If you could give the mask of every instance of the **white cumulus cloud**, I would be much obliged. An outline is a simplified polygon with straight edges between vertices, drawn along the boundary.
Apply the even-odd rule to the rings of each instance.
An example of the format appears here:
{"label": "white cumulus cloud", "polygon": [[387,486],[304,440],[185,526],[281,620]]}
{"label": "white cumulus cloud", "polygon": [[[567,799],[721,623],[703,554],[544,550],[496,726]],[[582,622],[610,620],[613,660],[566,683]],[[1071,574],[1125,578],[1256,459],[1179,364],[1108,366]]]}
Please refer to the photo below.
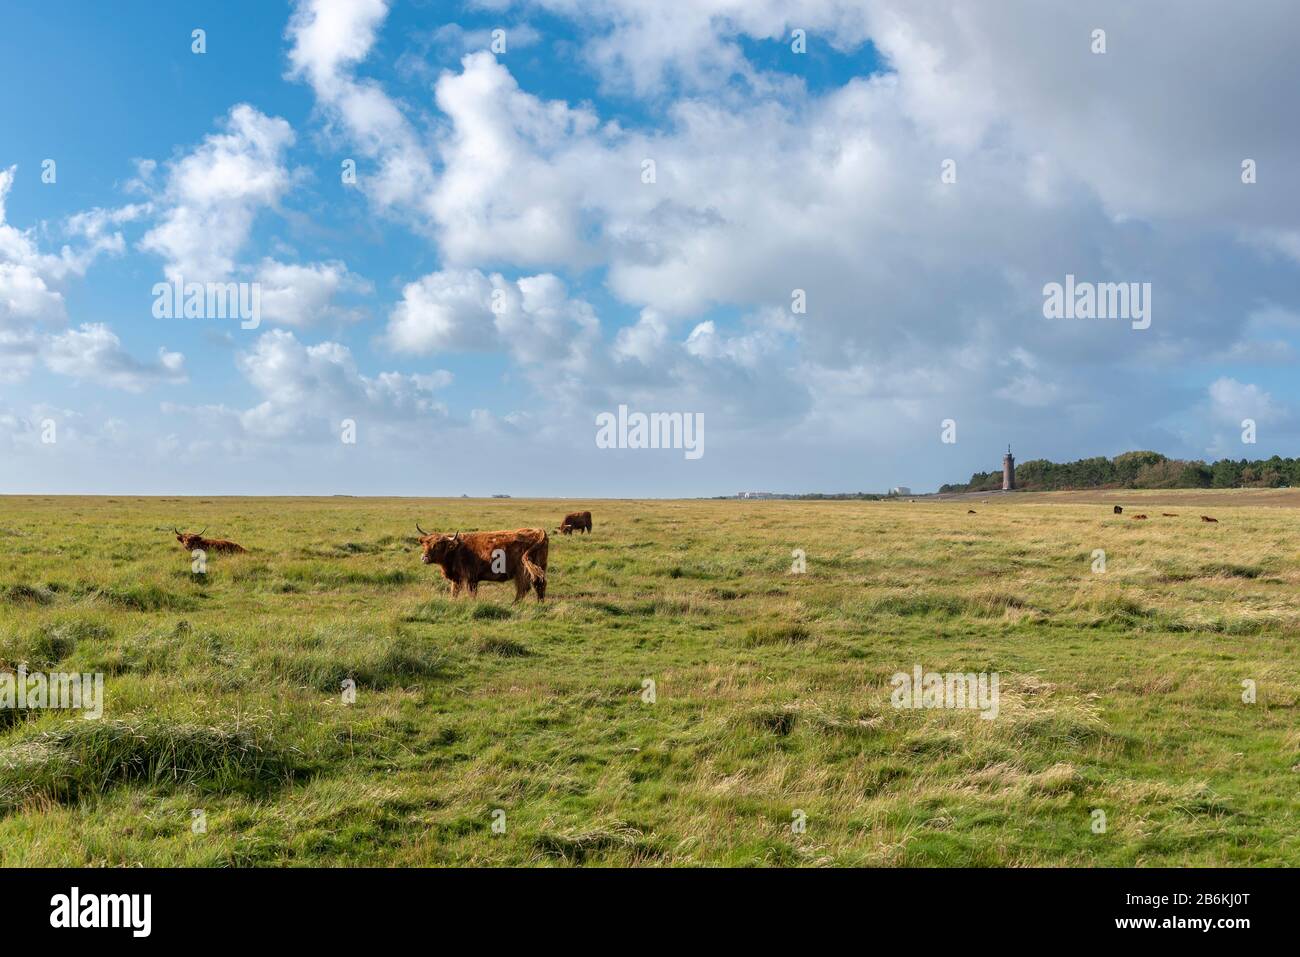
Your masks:
{"label": "white cumulus cloud", "polygon": [[267,116],[248,104],[239,104],[223,119],[223,131],[211,134],[197,147],[169,166],[166,183],[157,201],[161,209],[160,220],[141,240],[141,248],[164,257],[166,275],[171,281],[214,282],[223,280],[236,268],[236,257],[248,239],[259,211],[276,205],[291,185],[292,174],[285,164],[285,152],[295,139],[293,130],[285,120]]}
{"label": "white cumulus cloud", "polygon": [[132,392],[138,392],[155,383],[179,384],[187,381],[182,354],[159,347],[156,361],[149,362],[136,359],[123,349],[120,339],[105,325],[100,323],[89,323],[51,337],[44,347],[43,358],[46,365],[53,371],[66,376]]}

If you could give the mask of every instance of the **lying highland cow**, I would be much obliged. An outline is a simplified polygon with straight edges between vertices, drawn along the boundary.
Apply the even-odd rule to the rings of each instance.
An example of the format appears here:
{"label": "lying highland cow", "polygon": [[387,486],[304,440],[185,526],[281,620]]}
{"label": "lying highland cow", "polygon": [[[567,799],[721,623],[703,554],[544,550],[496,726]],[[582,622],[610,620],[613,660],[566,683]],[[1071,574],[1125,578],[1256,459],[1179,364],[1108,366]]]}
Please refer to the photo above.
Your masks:
{"label": "lying highland cow", "polygon": [[503,582],[513,580],[516,586],[515,602],[521,600],[532,586],[540,603],[545,597],[549,539],[544,529],[527,528],[510,531],[476,532],[450,535],[426,533],[417,523],[422,551],[422,563],[440,565],[445,578],[451,583],[451,595],[456,598],[465,589],[474,597],[481,581]]}
{"label": "lying highland cow", "polygon": [[246,553],[246,549],[233,541],[225,540],[207,539],[202,537],[206,530],[206,526],[200,533],[185,533],[173,527],[177,539],[187,551],[202,550],[209,553]]}

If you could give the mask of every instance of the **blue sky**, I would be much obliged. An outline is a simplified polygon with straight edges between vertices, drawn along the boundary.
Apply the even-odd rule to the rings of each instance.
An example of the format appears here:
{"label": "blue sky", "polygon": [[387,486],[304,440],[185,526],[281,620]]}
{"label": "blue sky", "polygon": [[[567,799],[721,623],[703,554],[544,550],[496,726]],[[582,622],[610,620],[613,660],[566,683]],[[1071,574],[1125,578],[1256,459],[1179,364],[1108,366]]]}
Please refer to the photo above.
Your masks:
{"label": "blue sky", "polygon": [[[1261,0],[1247,23],[1187,15],[1182,4],[1005,3],[974,14],[889,0],[698,0],[482,0],[468,3],[304,0],[293,3],[127,3],[7,4],[0,45],[0,425],[0,492],[654,496],[938,486],[996,466],[1008,441],[1022,458],[1073,458],[1143,447],[1196,458],[1298,455],[1296,349],[1300,331],[1300,139],[1289,102],[1300,72],[1286,40],[1300,23],[1292,4]],[[678,450],[596,448],[594,416],[619,407],[704,416],[706,454],[690,461]],[[1070,274],[1083,281],[1152,284],[1152,322],[1044,319],[1042,287]],[[227,319],[155,319],[152,287],[177,274],[192,282],[257,284],[264,304],[256,330]],[[356,162],[357,183],[341,183],[342,161]],[[1241,442],[1245,418],[1257,422],[1257,443]],[[947,418],[957,421],[957,443],[940,441]],[[205,30],[206,53],[192,53],[192,30]],[[342,420],[356,422],[356,443],[342,441]],[[806,31],[806,53],[792,50],[793,30]],[[1256,182],[1242,182],[1243,160],[1255,161]]]}

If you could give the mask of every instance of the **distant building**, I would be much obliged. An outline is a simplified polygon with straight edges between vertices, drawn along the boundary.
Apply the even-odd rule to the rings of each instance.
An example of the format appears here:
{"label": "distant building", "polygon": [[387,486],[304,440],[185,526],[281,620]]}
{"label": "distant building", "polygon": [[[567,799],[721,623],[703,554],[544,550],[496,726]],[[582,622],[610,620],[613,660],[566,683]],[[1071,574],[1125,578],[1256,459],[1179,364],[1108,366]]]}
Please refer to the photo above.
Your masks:
{"label": "distant building", "polygon": [[777,497],[776,493],[768,492],[739,492],[736,497],[740,499],[772,499]]}
{"label": "distant building", "polygon": [[1002,491],[1009,491],[1015,489],[1015,460],[1009,445],[1008,450],[1004,457],[1003,464],[1003,478]]}
{"label": "distant building", "polygon": [[897,486],[890,490],[890,495],[904,496],[912,494],[910,487],[902,486]]}

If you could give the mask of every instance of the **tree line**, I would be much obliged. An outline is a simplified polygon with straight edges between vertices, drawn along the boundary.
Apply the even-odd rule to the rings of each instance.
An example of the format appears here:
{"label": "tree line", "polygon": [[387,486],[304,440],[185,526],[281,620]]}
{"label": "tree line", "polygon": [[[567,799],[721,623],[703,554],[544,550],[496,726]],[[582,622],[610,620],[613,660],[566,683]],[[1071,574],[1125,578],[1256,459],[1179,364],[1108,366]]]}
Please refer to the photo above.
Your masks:
{"label": "tree line", "polygon": [[[1172,459],[1153,451],[1131,451],[1112,458],[1095,457],[1059,464],[1045,459],[1031,460],[1018,464],[1015,471],[1017,488],[1028,490],[1060,490],[1092,488],[1274,488],[1300,485],[1300,458],[1283,458],[1276,455],[1266,460],[1222,459],[1209,464],[1200,460]],[[939,492],[990,491],[1001,489],[1003,476],[1000,470],[974,473],[968,483],[944,484]]]}

